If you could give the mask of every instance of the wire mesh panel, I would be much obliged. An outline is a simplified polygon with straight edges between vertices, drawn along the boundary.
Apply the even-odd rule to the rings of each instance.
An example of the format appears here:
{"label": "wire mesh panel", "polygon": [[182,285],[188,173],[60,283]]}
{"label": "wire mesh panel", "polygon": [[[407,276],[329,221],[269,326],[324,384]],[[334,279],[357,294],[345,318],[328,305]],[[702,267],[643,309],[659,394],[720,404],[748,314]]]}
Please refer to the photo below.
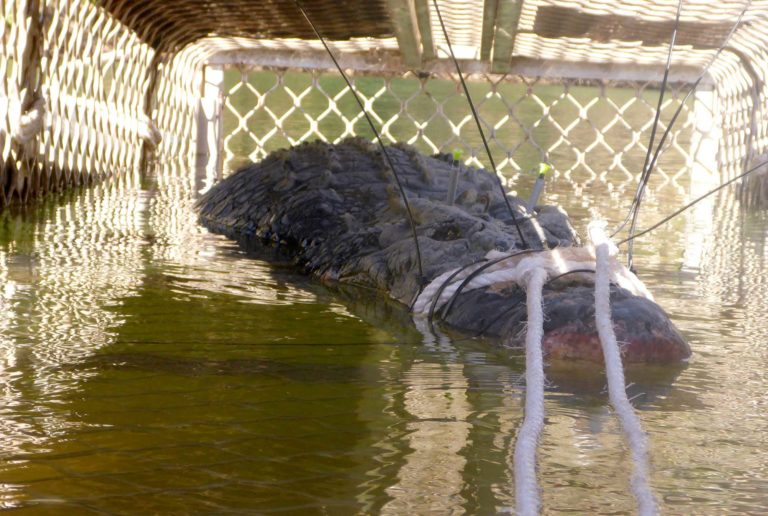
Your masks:
{"label": "wire mesh panel", "polygon": [[[557,175],[579,187],[596,182],[618,189],[634,185],[643,165],[659,92],[655,84],[565,80],[557,81],[515,76],[471,75],[469,87],[500,172],[512,185],[534,180],[530,172],[543,160],[553,165]],[[223,93],[223,147],[228,169],[237,168],[243,161],[260,159],[275,149],[315,139],[333,142],[355,135],[374,137],[347,86],[337,74],[320,72],[302,73],[279,70],[264,70],[240,66],[226,69]],[[485,167],[488,162],[474,121],[456,76],[447,74],[422,79],[409,74],[405,76],[355,76],[353,84],[386,142],[404,141],[429,154],[464,149],[467,163]],[[689,100],[667,143],[651,188],[669,185],[685,190],[686,181],[679,181],[691,165],[692,104]],[[663,131],[688,88],[677,84],[666,94],[659,131]]]}
{"label": "wire mesh panel", "polygon": [[139,35],[93,2],[85,0],[0,0],[0,73],[0,208],[15,199],[25,201],[31,197],[137,171],[150,156],[189,160],[193,157],[195,121],[201,64],[197,56],[172,47],[157,49],[144,42]]}
{"label": "wire mesh panel", "polygon": [[[0,204],[139,169],[149,158],[193,160],[195,149],[212,148],[196,144],[203,68],[211,56],[241,50],[253,58],[247,65],[212,64],[225,70],[220,141],[229,169],[246,159],[259,159],[272,150],[317,138],[334,142],[352,135],[373,137],[348,88],[337,74],[323,71],[297,72],[265,67],[265,60],[304,59],[319,48],[316,41],[213,36],[196,41],[194,27],[180,23],[167,27],[151,23],[154,11],[140,4],[81,0],[0,0]],[[575,190],[597,183],[609,192],[622,191],[635,182],[645,159],[658,92],[658,82],[612,82],[607,80],[542,78],[527,70],[522,75],[469,74],[470,88],[501,173],[514,185],[534,180],[529,172],[542,160],[555,165],[555,175],[572,183]],[[387,142],[405,141],[430,154],[463,148],[469,164],[487,164],[480,139],[456,76],[437,66],[429,72],[410,73],[402,62],[392,58],[399,40],[389,38],[341,42],[334,45],[361,65],[352,80]],[[768,139],[764,109],[767,53],[759,27],[745,24],[716,66],[716,119],[722,134],[717,163],[706,163],[706,168],[731,175],[765,153]],[[670,137],[651,183],[651,191],[669,185],[683,192],[688,181],[680,181],[699,157],[692,96]],[[683,83],[672,85],[664,100],[660,130],[664,129],[688,88]],[[157,3],[157,15],[172,16],[178,6]],[[700,64],[713,55],[711,48],[688,63]],[[652,61],[663,58],[664,48],[656,42]],[[525,50],[526,35],[520,34],[520,50]],[[674,55],[688,56],[684,47]],[[217,6],[206,6],[211,17]]]}
{"label": "wire mesh panel", "polygon": [[48,5],[45,20],[45,47],[50,59],[43,60],[42,71],[49,110],[49,127],[42,133],[43,163],[47,178],[44,191],[61,186],[77,185],[104,176],[131,169],[138,164],[141,150],[141,109],[148,78],[147,74],[154,51],[139,41],[133,33],[95,6],[81,2],[62,2]]}

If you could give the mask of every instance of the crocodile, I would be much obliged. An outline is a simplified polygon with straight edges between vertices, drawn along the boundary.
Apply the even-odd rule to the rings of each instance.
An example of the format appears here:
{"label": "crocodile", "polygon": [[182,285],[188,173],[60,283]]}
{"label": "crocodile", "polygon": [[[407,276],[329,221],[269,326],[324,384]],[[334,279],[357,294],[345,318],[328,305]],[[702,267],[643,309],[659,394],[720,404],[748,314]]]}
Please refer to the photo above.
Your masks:
{"label": "crocodile", "polygon": [[[428,156],[401,142],[387,147],[386,154],[378,146],[363,138],[350,138],[334,144],[315,140],[272,152],[261,161],[244,167],[212,187],[196,202],[201,223],[211,231],[229,236],[248,248],[270,249],[294,266],[328,284],[355,285],[363,295],[385,295],[399,302],[405,312],[418,306],[430,323],[460,334],[501,339],[512,347],[523,343],[527,318],[525,286],[515,281],[501,281],[475,288],[455,288],[448,301],[423,300],[424,288],[452,277],[465,277],[489,264],[507,260],[517,263],[538,253],[589,262],[590,246],[583,246],[566,213],[557,206],[538,206],[529,210],[519,198],[502,191],[497,176],[485,169],[456,164],[450,155]],[[547,360],[570,360],[600,363],[603,359],[594,316],[594,275],[587,269],[550,277],[541,294],[545,318],[542,348]],[[661,307],[642,289],[630,288],[640,281],[633,277],[631,282],[611,282],[610,298],[613,323],[624,363],[677,363],[689,359],[692,350]],[[454,202],[446,199],[452,172],[459,172]]]}

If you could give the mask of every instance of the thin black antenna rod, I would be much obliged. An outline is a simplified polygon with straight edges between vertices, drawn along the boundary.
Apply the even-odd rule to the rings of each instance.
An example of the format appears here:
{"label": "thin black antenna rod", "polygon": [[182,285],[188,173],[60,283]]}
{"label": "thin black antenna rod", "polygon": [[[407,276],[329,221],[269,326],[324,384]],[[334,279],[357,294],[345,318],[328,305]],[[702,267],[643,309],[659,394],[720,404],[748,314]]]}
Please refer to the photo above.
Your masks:
{"label": "thin black antenna rod", "polygon": [[616,246],[629,242],[631,243],[634,239],[638,238],[656,229],[709,196],[715,193],[761,168],[768,166],[768,161],[764,161],[745,172],[725,182],[687,204],[648,228],[636,234],[632,235],[617,243]]}
{"label": "thin black antenna rod", "polygon": [[[752,0],[747,0],[745,6],[742,10],[736,22],[713,57],[708,63],[694,82],[676,110],[661,138],[649,166],[640,196],[636,201],[638,203],[642,201],[643,192],[647,185],[650,174],[654,169],[658,159],[663,150],[663,146],[667,139],[674,124],[684,108],[687,101],[697,88],[705,76],[711,66],[728,46],[730,39],[740,25],[743,17],[751,5]],[[621,231],[621,227],[616,231]]]}
{"label": "thin black antenna rod", "polygon": [[636,212],[635,209],[638,203],[638,197],[643,188],[642,186],[649,171],[649,164],[654,148],[655,138],[659,123],[671,65],[672,56],[678,30],[682,5],[682,0],[678,0],[676,15],[665,67],[652,128],[645,158],[633,201],[623,221],[614,232],[614,235],[623,229]]}
{"label": "thin black antenna rod", "polygon": [[454,64],[477,127],[495,177],[497,178],[498,185],[507,208],[515,225],[522,244],[526,249],[530,247],[524,237],[513,209],[510,204],[500,178],[486,138],[477,112],[462,73],[458,62],[452,49],[452,46],[436,0],[433,0],[434,7],[440,23],[448,48],[451,57]]}
{"label": "thin black antenna rod", "polygon": [[[671,39],[662,83],[655,118],[642,172],[641,179],[638,184],[632,216],[630,227],[630,236],[635,232],[639,210],[646,185],[650,177],[649,159],[653,150],[653,144],[661,113],[664,95],[666,89],[669,71],[671,66],[671,60],[678,30],[682,4],[682,0],[678,0],[678,3],[674,27]],[[633,258],[634,242],[630,240],[627,255],[627,267],[633,271]]]}
{"label": "thin black antenna rod", "polygon": [[[652,159],[648,167],[648,171],[642,183],[642,189],[637,192],[628,216],[620,226],[612,233],[612,237],[619,233],[626,224],[631,213],[635,210],[639,213],[639,205],[642,201],[643,195],[651,174],[655,167],[659,157],[664,149],[664,145],[677,119],[681,113],[687,101],[697,88],[707,73],[710,67],[714,64],[721,53],[727,48],[731,38],[739,27],[744,16],[751,5],[752,0],[747,0],[737,20],[714,55],[706,65],[692,85],[673,115],[663,134],[655,151]],[[633,239],[634,227],[630,230],[630,235],[625,241],[630,241],[630,247]]]}
{"label": "thin black antenna rod", "polygon": [[304,9],[299,0],[294,0],[295,4],[311,27],[313,31],[324,47],[339,72],[343,78],[361,110],[374,134],[392,173],[406,209],[414,243],[417,257],[419,276],[419,283],[422,284],[425,278],[423,273],[422,258],[416,230],[416,226],[409,202],[399,177],[389,154],[378,131],[375,127],[360,98],[354,89],[348,77],[341,67],[325,40]]}

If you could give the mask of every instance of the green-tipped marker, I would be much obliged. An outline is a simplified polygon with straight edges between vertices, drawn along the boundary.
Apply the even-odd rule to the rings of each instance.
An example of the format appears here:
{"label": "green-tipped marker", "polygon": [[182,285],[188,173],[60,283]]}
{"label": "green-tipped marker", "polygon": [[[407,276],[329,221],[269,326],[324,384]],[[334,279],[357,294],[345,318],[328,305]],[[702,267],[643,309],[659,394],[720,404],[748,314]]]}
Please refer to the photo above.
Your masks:
{"label": "green-tipped marker", "polygon": [[545,162],[540,163],[538,168],[539,174],[534,184],[532,192],[526,207],[529,213],[533,213],[535,207],[538,202],[544,187],[546,174],[552,170],[552,166]]}
{"label": "green-tipped marker", "polygon": [[461,158],[463,154],[463,150],[459,148],[455,148],[452,153],[453,161],[453,165],[450,176],[446,201],[448,205],[453,205],[455,201],[458,179],[460,168]]}

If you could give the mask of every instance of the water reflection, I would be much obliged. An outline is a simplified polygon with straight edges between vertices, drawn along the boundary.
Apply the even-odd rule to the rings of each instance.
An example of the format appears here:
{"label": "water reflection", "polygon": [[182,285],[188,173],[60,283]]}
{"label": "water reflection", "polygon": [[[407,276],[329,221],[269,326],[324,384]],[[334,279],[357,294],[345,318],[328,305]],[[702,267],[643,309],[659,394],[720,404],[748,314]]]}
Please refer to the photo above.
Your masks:
{"label": "water reflection", "polygon": [[382,508],[382,514],[401,514],[405,512],[425,513],[434,512],[444,513],[463,505],[465,501],[461,494],[463,487],[463,471],[467,461],[460,452],[467,446],[470,426],[467,420],[470,408],[466,399],[467,382],[461,364],[433,364],[417,363],[402,376],[406,387],[404,395],[403,408],[409,416],[407,444],[410,451],[398,473],[398,482],[385,490],[393,499]]}
{"label": "water reflection", "polygon": [[[264,512],[397,513],[406,512],[504,513],[514,508],[511,452],[522,414],[524,364],[520,352],[415,327],[401,306],[352,288],[328,288],[280,266],[273,266],[198,226],[192,207],[205,180],[169,164],[143,183],[98,187],[59,204],[3,215],[0,233],[0,452],[6,460],[0,467],[0,505],[79,512]],[[732,196],[724,195],[712,201],[711,210],[681,218],[637,246],[639,274],[692,342],[694,355],[689,367],[629,370],[630,391],[651,441],[654,489],[668,513],[764,512],[768,507],[765,375],[768,299],[766,295],[766,213],[741,213]],[[548,369],[547,422],[540,452],[540,480],[546,512],[631,513],[635,506],[628,489],[630,464],[617,423],[609,411],[602,375],[575,369]],[[621,217],[612,199],[586,202],[573,196],[569,184],[553,184],[548,194],[564,201],[581,228],[592,208]],[[683,200],[674,187],[657,196],[644,224]]]}
{"label": "water reflection", "polygon": [[[657,276],[674,278],[676,284],[656,289],[664,295],[660,299],[691,340],[694,355],[689,368],[681,374],[674,390],[654,403],[654,411],[649,413],[656,466],[665,485],[660,491],[672,511],[686,512],[684,508],[695,504],[705,512],[765,512],[768,502],[764,494],[758,494],[757,485],[765,486],[765,396],[759,393],[767,387],[764,371],[766,353],[764,343],[768,335],[765,266],[766,213],[749,213],[740,209],[733,194],[728,192],[713,200],[714,209],[706,226],[710,228],[702,246],[697,269],[675,274],[669,270],[653,271]],[[689,219],[689,225],[702,224],[703,219]],[[696,405],[690,406],[691,397],[695,398]]]}
{"label": "water reflection", "polygon": [[25,215],[32,221],[9,214],[0,266],[4,287],[2,293],[3,324],[0,328],[0,342],[3,348],[2,369],[5,401],[1,420],[0,452],[7,457],[20,453],[32,446],[44,448],[49,439],[63,435],[78,424],[62,417],[56,406],[62,393],[70,389],[82,378],[62,369],[112,342],[112,329],[122,324],[120,316],[107,307],[132,294],[141,281],[142,207],[145,200],[138,189],[127,181],[123,189],[102,187],[75,197],[70,203],[44,206]]}

